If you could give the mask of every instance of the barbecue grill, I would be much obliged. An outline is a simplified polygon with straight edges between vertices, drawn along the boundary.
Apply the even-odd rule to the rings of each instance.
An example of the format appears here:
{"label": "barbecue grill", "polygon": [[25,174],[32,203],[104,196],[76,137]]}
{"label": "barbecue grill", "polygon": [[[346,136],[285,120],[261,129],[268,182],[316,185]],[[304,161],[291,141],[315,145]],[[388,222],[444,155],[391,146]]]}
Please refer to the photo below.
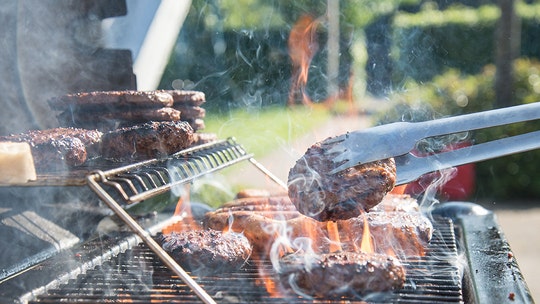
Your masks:
{"label": "barbecue grill", "polygon": [[[265,177],[284,187],[283,183],[259,163],[232,138],[186,149],[164,159],[155,159],[117,168],[87,171],[83,177],[39,177],[35,183],[25,186],[1,188],[9,201],[2,213],[2,227],[3,257],[13,257],[4,263],[0,286],[0,296],[5,303],[94,303],[99,302],[158,303],[169,302],[194,303],[207,302],[230,303],[254,302],[261,303],[324,303],[343,302],[352,303],[366,301],[376,303],[472,303],[501,302],[529,303],[533,302],[511,250],[491,212],[473,203],[455,202],[443,203],[430,210],[435,234],[424,257],[410,257],[403,261],[407,271],[407,281],[402,289],[364,299],[321,299],[316,301],[285,292],[271,293],[266,282],[279,283],[269,261],[250,259],[239,271],[200,276],[185,271],[155,243],[154,237],[165,228],[174,225],[182,225],[206,210],[205,206],[194,205],[191,215],[172,215],[169,208],[144,216],[130,214],[131,209],[144,204],[152,204],[178,187],[189,184],[198,179],[239,163],[248,162]],[[48,191],[61,202],[77,199],[65,213],[52,212],[36,208],[44,191]],[[14,245],[15,229],[25,231],[21,246]],[[77,217],[76,223],[63,220],[66,215]],[[59,185],[61,179],[74,183],[68,187]],[[50,208],[58,212],[60,205],[56,204]],[[28,204],[28,196],[37,201]]]}

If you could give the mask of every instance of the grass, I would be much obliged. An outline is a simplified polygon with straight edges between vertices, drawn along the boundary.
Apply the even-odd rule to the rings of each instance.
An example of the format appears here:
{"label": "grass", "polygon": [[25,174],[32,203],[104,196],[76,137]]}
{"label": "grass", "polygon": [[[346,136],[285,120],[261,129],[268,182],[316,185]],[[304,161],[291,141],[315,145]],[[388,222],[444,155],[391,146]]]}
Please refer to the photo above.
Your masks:
{"label": "grass", "polygon": [[[261,158],[309,132],[314,128],[329,120],[332,115],[330,111],[321,107],[312,108],[302,107],[289,108],[275,106],[252,111],[244,109],[238,109],[225,114],[219,114],[208,112],[205,117],[205,127],[204,132],[216,133],[221,140],[233,136],[249,153],[253,153],[256,158]],[[244,189],[247,185],[231,185],[231,190],[218,183],[215,183],[217,176],[213,176],[209,179],[199,179],[193,185],[191,195],[192,201],[201,202],[212,207],[217,207],[226,202],[232,200],[237,191]],[[238,165],[233,168],[227,168],[220,171],[226,180],[228,174],[238,174],[238,168],[242,168],[242,165]],[[244,162],[243,166],[250,166]]]}
{"label": "grass", "polygon": [[276,107],[269,107],[255,111],[248,111],[244,109],[238,109],[225,114],[206,113],[205,122],[206,127],[203,132],[217,133],[218,137],[224,139],[230,137],[235,137],[239,143],[243,145],[248,152],[252,153],[257,157],[263,157],[268,153],[285,144],[307,133],[315,127],[328,120],[332,114],[329,111],[321,107],[312,108],[302,107],[291,108],[274,106]]}

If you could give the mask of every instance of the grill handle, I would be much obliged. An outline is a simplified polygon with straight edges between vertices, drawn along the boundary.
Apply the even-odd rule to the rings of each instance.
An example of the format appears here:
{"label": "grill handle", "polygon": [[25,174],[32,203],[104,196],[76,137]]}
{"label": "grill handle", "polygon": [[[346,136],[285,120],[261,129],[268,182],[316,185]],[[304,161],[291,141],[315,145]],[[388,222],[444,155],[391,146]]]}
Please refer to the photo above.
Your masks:
{"label": "grill handle", "polygon": [[441,204],[433,209],[431,213],[450,218],[460,227],[459,237],[468,261],[468,275],[471,280],[463,282],[468,285],[474,299],[473,303],[508,303],[509,299],[514,303],[534,303],[532,297],[514,257],[511,253],[511,249],[498,224],[494,213],[474,203],[462,202],[447,202]]}

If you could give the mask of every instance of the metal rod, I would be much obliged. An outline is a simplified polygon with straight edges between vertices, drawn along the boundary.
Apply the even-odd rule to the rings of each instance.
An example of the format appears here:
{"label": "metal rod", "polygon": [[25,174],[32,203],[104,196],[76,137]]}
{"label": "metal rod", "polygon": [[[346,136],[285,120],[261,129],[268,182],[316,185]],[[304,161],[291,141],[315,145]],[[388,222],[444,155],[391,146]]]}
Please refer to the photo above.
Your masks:
{"label": "metal rod", "polygon": [[128,198],[128,203],[135,203],[163,193],[165,193],[175,186],[183,184],[202,176],[222,169],[244,160],[247,158],[253,156],[250,154],[243,156],[224,164],[222,164],[214,168],[204,171],[198,173],[192,172],[190,176],[173,182],[169,182],[168,184],[152,189],[146,191],[132,196]]}
{"label": "metal rod", "polygon": [[149,233],[145,230],[106,192],[101,190],[101,187],[95,182],[96,178],[104,178],[103,173],[100,177],[99,171],[87,176],[87,180],[88,184],[119,218],[133,230],[142,240],[175,274],[179,276],[181,280],[189,286],[203,302],[209,304],[216,303],[201,286],[197,284],[169,254],[162,249],[160,245],[156,242],[154,240]]}
{"label": "metal rod", "polygon": [[271,172],[260,163],[253,158],[254,157],[250,157],[249,160],[253,165],[263,173],[266,175],[283,188],[283,189],[288,190],[288,188],[287,184],[280,179]]}

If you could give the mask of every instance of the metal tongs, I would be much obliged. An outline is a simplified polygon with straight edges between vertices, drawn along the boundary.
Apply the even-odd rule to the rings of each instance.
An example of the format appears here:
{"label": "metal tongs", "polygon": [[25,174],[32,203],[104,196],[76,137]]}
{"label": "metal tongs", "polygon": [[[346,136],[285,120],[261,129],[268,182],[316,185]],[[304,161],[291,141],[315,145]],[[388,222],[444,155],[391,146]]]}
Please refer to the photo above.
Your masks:
{"label": "metal tongs", "polygon": [[352,132],[324,141],[323,144],[333,146],[325,153],[330,157],[336,156],[333,160],[337,167],[331,173],[336,173],[356,165],[394,157],[397,169],[397,179],[396,186],[414,181],[425,174],[460,165],[499,157],[540,148],[540,131],[532,132],[465,147],[450,151],[424,156],[418,156],[411,153],[418,141],[431,137],[458,133],[521,122],[540,119],[540,102],[469,114],[422,122],[397,122]]}

